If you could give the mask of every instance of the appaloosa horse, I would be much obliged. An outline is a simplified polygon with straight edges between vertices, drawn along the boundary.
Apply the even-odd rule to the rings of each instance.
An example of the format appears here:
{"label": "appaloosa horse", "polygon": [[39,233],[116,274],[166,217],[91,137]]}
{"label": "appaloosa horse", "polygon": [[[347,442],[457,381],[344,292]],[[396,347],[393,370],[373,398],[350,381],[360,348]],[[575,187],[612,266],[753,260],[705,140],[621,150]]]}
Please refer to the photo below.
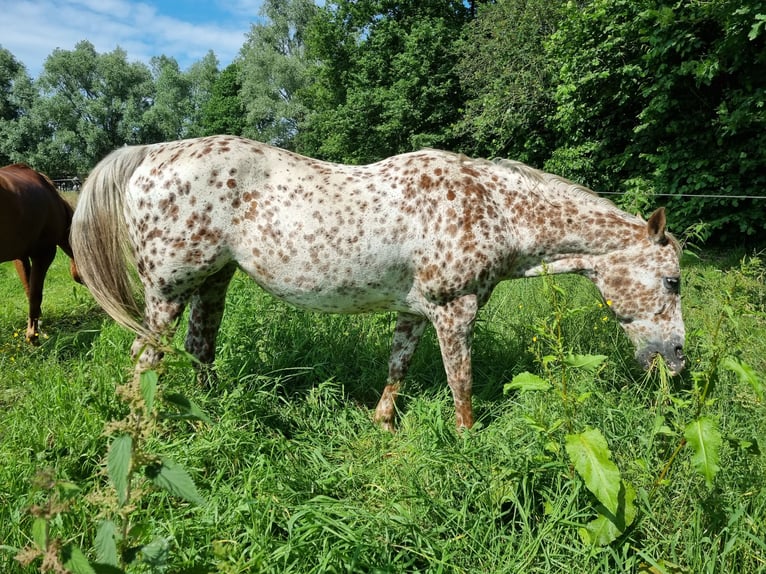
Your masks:
{"label": "appaloosa horse", "polygon": [[[426,150],[395,156],[371,165],[353,166],[327,163],[235,136],[210,137],[118,149],[97,165],[85,183],[73,221],[72,244],[83,277],[98,302],[118,322],[138,333],[132,351],[141,355],[136,369],[148,369],[161,358],[157,342],[171,333],[187,302],[192,303],[185,347],[205,365],[212,362],[228,284],[237,266],[273,295],[304,309],[341,313],[397,311],[387,382],[374,416],[383,427],[392,428],[397,392],[427,322],[434,324],[455,406],[457,426],[471,427],[471,340],[476,315],[500,280],[546,273],[583,273],[596,284],[637,348],[637,359],[647,368],[655,354],[660,354],[675,373],[684,367],[684,333],[679,292],[679,245],[666,231],[665,212],[660,208],[646,221],[627,214],[583,187],[515,162],[476,160],[444,151]],[[144,292],[144,304],[137,303],[128,259],[132,259]]]}
{"label": "appaloosa horse", "polygon": [[[13,164],[0,169],[0,262],[13,260],[24,287],[29,302],[29,313],[25,339],[34,344],[39,343],[39,327],[44,279],[49,268],[55,257],[57,244],[71,259],[73,256],[69,241],[69,235],[73,209],[67,201],[61,197],[52,182],[44,175],[23,164]],[[73,259],[70,264],[70,270],[74,279],[79,280],[76,266]]]}

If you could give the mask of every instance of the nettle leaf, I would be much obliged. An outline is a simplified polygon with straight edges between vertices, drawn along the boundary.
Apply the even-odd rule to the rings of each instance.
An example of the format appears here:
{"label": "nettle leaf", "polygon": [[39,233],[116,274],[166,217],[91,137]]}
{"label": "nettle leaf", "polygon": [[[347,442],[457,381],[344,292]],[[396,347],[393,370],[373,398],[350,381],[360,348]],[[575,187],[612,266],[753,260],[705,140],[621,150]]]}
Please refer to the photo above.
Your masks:
{"label": "nettle leaf", "polygon": [[153,483],[160,488],[175,496],[182,498],[190,502],[201,505],[205,503],[204,499],[198,492],[192,479],[185,469],[171,460],[163,459],[160,463],[147,466],[146,471],[147,478]]}
{"label": "nettle leaf", "polygon": [[128,435],[121,435],[114,438],[110,446],[107,458],[107,471],[117,493],[119,505],[123,505],[127,502],[132,456],[132,438]]}
{"label": "nettle leaf", "polygon": [[141,373],[140,378],[140,388],[142,397],[146,405],[146,412],[152,412],[158,384],[158,373],[152,369]]}
{"label": "nettle leaf", "polygon": [[720,469],[719,464],[719,448],[722,441],[722,437],[715,421],[706,417],[702,417],[686,425],[684,435],[693,452],[691,461],[694,468],[704,476],[708,487],[712,487],[715,476]]}
{"label": "nettle leaf", "polygon": [[754,369],[747,364],[732,357],[727,357],[722,360],[721,365],[725,368],[735,373],[735,374],[741,382],[750,386],[753,390],[759,400],[763,401],[766,394],[766,386]]}
{"label": "nettle leaf", "polygon": [[96,574],[96,572],[90,564],[81,550],[77,546],[69,545],[62,550],[62,556],[65,568],[73,574]]}
{"label": "nettle leaf", "polygon": [[511,382],[504,385],[504,393],[514,390],[518,390],[523,392],[528,391],[544,391],[549,389],[553,386],[548,381],[534,374],[527,372],[523,372],[514,376]]}
{"label": "nettle leaf", "polygon": [[611,461],[611,455],[605,439],[598,429],[589,429],[579,434],[566,436],[566,450],[574,465],[575,469],[583,479],[587,488],[609,512],[616,516],[619,509],[619,497],[621,485],[621,474],[615,463]]}
{"label": "nettle leaf", "polygon": [[164,416],[171,419],[175,418],[200,420],[212,426],[212,421],[206,413],[192,400],[178,393],[171,393],[164,396],[164,400],[178,409],[181,414],[169,414],[165,413]]}
{"label": "nettle leaf", "polygon": [[45,552],[47,548],[47,519],[38,516],[34,521],[32,527],[32,537],[35,544],[39,550]]}
{"label": "nettle leaf", "polygon": [[142,561],[152,566],[159,568],[166,567],[168,562],[170,546],[169,539],[158,537],[148,544],[144,545],[140,550]]}
{"label": "nettle leaf", "polygon": [[115,566],[119,566],[119,559],[117,545],[117,538],[119,535],[115,523],[110,520],[104,520],[101,524],[96,534],[95,541],[96,559],[101,564]]}
{"label": "nettle leaf", "polygon": [[570,367],[582,369],[588,372],[594,372],[608,357],[604,355],[588,355],[572,354],[570,353],[564,360],[565,364]]}

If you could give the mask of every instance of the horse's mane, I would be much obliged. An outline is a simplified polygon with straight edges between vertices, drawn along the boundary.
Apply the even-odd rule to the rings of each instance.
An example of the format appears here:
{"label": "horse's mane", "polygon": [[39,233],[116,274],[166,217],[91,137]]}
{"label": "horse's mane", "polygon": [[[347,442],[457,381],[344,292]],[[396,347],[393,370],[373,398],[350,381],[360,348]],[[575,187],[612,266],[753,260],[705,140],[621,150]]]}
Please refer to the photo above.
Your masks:
{"label": "horse's mane", "polygon": [[551,196],[550,191],[556,188],[562,189],[569,197],[612,208],[616,207],[611,201],[598,195],[590,189],[582,185],[573,182],[563,177],[545,172],[527,165],[519,161],[502,158],[495,158],[489,163],[510,171],[526,180],[531,190],[545,195],[548,200],[555,200]]}
{"label": "horse's mane", "polygon": [[[494,158],[490,163],[513,172],[528,181],[531,190],[543,194],[551,202],[550,192],[555,186],[550,184],[558,184],[564,187],[565,192],[568,196],[587,201],[598,205],[605,206],[624,219],[635,219],[634,216],[620,209],[609,200],[598,195],[587,187],[573,182],[563,177],[548,173],[529,166],[519,161],[501,158]],[[682,251],[681,243],[671,233],[665,234],[677,253]],[[641,216],[637,216],[638,220],[642,220]]]}

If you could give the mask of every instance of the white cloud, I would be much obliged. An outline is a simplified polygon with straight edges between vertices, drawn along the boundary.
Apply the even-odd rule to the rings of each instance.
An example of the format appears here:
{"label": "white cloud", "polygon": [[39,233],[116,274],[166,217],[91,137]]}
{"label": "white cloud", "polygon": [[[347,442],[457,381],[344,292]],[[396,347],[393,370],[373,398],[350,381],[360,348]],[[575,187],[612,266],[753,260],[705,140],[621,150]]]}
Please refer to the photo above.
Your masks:
{"label": "white cloud", "polygon": [[[176,2],[178,16],[168,16],[160,13],[156,7],[147,1],[133,2],[126,0],[78,0],[58,1],[0,0],[0,46],[10,51],[26,68],[33,77],[39,75],[44,61],[54,49],[72,50],[79,41],[86,40],[92,43],[98,53],[111,52],[118,46],[127,51],[129,60],[148,62],[151,57],[164,55],[175,58],[183,70],[213,50],[222,66],[228,65],[237,54],[244,42],[251,23],[257,17],[260,0],[241,0],[225,10],[212,2]],[[210,14],[202,16],[203,24],[185,18],[184,12],[192,6],[198,9],[204,5]],[[237,10],[237,17],[232,17],[232,10]]]}

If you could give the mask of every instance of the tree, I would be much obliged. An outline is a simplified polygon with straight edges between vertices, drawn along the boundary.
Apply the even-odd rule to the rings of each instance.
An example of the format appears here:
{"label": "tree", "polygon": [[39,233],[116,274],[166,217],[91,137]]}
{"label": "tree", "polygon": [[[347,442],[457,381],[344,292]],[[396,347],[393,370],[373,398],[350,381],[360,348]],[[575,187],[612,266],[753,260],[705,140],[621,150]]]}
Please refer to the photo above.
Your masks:
{"label": "tree", "polygon": [[202,107],[198,129],[200,135],[212,135],[219,134],[242,135],[245,128],[245,107],[241,98],[241,86],[240,81],[241,73],[239,64],[235,61],[224,69],[218,76],[210,91],[210,95]]}
{"label": "tree", "polygon": [[[766,230],[766,205],[730,197],[736,195],[763,195],[766,159],[766,110],[763,106],[766,87],[766,21],[761,0],[712,0],[708,2],[683,2],[670,6],[657,0],[591,0],[571,7],[549,43],[548,56],[560,71],[553,122],[559,133],[559,145],[548,165],[553,170],[569,168],[569,175],[602,191],[625,192],[624,204],[668,204],[671,222],[677,230],[705,220],[722,240]],[[654,194],[672,194],[671,199],[657,198]]]}
{"label": "tree", "polygon": [[186,76],[182,73],[176,59],[164,56],[153,57],[150,62],[153,79],[152,85],[153,89],[151,105],[147,107],[141,120],[141,139],[148,142],[168,141],[183,138],[188,132],[188,125],[191,113],[190,90],[190,85]]}
{"label": "tree", "polygon": [[192,64],[186,73],[187,82],[189,87],[189,116],[187,120],[188,126],[186,134],[191,137],[209,134],[203,128],[205,111],[208,107],[208,103],[213,96],[221,74],[218,69],[219,63],[217,58],[213,52],[209,51],[201,60]]}
{"label": "tree", "polygon": [[29,112],[35,104],[38,94],[24,66],[7,50],[0,48],[0,165],[28,161],[28,150],[32,149],[40,134],[40,125],[32,120]]}
{"label": "tree", "polygon": [[136,123],[139,116],[151,103],[151,74],[145,65],[138,63],[128,63],[125,51],[119,48],[99,56],[90,42],[83,41],[78,43],[73,51],[57,49],[45,60],[43,72],[37,83],[43,94],[32,113],[51,130],[50,137],[40,142],[32,154],[32,163],[49,172],[87,173],[94,164],[109,152],[125,143],[140,140],[140,125]]}
{"label": "tree", "polygon": [[310,82],[309,65],[305,57],[304,36],[307,27],[314,17],[318,9],[312,0],[266,0],[261,11],[266,21],[252,25],[249,35],[240,53],[239,65],[240,99],[245,108],[246,119],[243,131],[245,135],[284,147],[290,148],[307,110],[298,93]]}
{"label": "tree", "polygon": [[354,2],[327,3],[310,28],[307,41],[309,57],[318,63],[315,81],[307,95],[311,113],[299,132],[299,143],[307,153],[339,161],[365,162],[425,146],[454,147],[449,127],[458,120],[463,98],[453,64],[454,43],[460,35],[462,27],[470,18],[470,10],[463,2],[454,0],[362,0]]}
{"label": "tree", "polygon": [[554,134],[548,121],[554,107],[555,76],[543,47],[557,27],[563,12],[563,1],[530,0],[525,2],[514,0],[500,0],[480,7],[477,18],[465,26],[464,34],[456,46],[457,57],[456,70],[466,96],[465,112],[456,127],[456,133],[464,142],[466,152],[477,156],[490,157],[505,156],[541,166],[548,157],[554,144]]}

